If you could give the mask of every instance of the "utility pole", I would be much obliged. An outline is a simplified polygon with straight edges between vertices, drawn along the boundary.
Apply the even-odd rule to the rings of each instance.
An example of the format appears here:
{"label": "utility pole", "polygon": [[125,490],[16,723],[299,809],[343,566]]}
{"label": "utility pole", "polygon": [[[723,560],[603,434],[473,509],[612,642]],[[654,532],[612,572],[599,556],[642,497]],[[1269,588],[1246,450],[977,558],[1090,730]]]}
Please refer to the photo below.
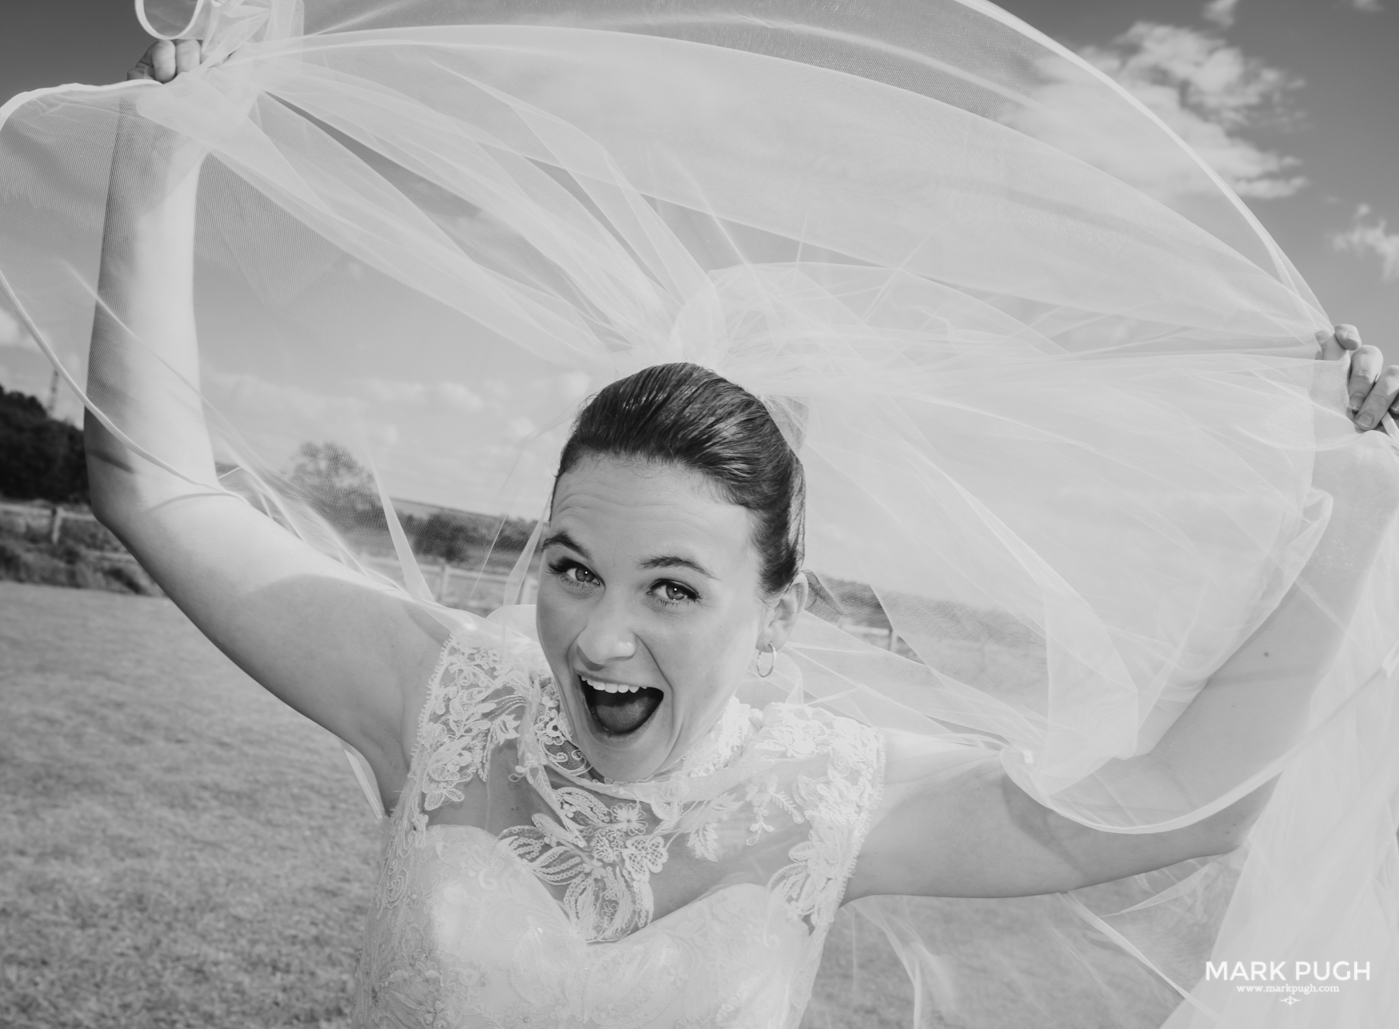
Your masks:
{"label": "utility pole", "polygon": [[59,370],[55,368],[52,373],[51,378],[47,402],[45,408],[47,414],[52,417],[56,405],[60,380]]}

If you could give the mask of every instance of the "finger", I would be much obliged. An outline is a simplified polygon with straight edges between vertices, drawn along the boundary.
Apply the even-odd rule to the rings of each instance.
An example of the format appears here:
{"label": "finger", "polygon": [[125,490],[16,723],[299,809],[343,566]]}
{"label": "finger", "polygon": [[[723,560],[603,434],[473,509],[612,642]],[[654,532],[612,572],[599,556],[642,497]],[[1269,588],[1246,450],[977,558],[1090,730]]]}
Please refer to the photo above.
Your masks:
{"label": "finger", "polygon": [[1355,423],[1361,430],[1367,430],[1377,425],[1399,397],[1399,365],[1390,365],[1383,369],[1355,416]]}
{"label": "finger", "polygon": [[200,41],[191,39],[181,39],[175,43],[175,56],[176,74],[182,74],[196,69],[199,65],[201,54]]}
{"label": "finger", "polygon": [[171,41],[161,40],[154,43],[148,52],[153,70],[153,77],[159,82],[169,82],[176,75],[175,48]]}
{"label": "finger", "polygon": [[154,69],[152,61],[152,55],[154,43],[145,50],[135,66],[127,74],[126,78],[130,80],[137,79],[154,79]]}
{"label": "finger", "polygon": [[1356,350],[1363,344],[1358,330],[1354,325],[1346,324],[1340,324],[1335,327],[1333,334],[1338,344],[1344,349],[1350,351]]}
{"label": "finger", "polygon": [[1384,367],[1384,357],[1377,347],[1361,346],[1352,354],[1350,372],[1348,383],[1349,410],[1353,412],[1358,410],[1371,391]]}
{"label": "finger", "polygon": [[1315,337],[1320,349],[1317,356],[1319,360],[1328,361],[1336,361],[1344,357],[1347,351],[1337,339],[1334,332],[1318,331]]}

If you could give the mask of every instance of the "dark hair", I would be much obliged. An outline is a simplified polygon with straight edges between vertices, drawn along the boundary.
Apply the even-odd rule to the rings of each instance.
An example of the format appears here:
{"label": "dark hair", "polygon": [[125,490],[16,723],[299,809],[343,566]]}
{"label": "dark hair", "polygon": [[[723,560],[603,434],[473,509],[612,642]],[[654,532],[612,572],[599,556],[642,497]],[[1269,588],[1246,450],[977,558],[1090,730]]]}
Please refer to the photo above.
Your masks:
{"label": "dark hair", "polygon": [[559,477],[588,455],[639,459],[684,467],[700,472],[713,482],[727,501],[743,507],[754,514],[753,542],[761,557],[760,586],[768,597],[781,593],[799,573],[803,557],[805,488],[802,465],[763,403],[747,390],[707,369],[687,362],[652,366],[609,385],[588,401],[579,413],[560,458]]}

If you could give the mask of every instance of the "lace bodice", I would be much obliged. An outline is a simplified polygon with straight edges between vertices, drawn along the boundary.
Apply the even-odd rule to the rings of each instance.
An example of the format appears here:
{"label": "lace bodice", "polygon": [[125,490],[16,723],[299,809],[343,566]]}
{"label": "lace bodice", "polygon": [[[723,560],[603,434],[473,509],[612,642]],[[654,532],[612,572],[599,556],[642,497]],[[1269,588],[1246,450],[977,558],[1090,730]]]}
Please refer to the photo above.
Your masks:
{"label": "lace bodice", "polygon": [[712,732],[669,776],[631,785],[597,780],[575,747],[542,655],[527,642],[482,641],[478,632],[449,639],[428,687],[407,785],[395,812],[359,971],[354,1025],[398,1029],[541,1026],[598,1029],[654,1027],[795,1027],[806,1005],[824,941],[879,797],[884,749],[877,732],[853,721],[799,705],[772,704],[760,711],[734,699]]}

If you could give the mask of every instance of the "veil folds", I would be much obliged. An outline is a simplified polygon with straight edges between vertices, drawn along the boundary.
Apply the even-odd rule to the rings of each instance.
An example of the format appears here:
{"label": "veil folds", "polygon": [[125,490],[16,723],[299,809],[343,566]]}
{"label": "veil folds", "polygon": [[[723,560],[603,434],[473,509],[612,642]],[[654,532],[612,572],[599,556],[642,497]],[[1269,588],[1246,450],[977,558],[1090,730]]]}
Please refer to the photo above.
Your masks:
{"label": "veil folds", "polygon": [[[1245,206],[1180,140],[1121,89],[1043,35],[981,0],[872,0],[838,5],[748,0],[469,0],[151,0],[138,6],[153,33],[202,37],[213,63],[166,86],[63,87],[15,97],[0,113],[0,296],[81,393],[118,104],[202,144],[195,285],[205,403],[224,479],[299,535],[376,575],[369,533],[326,518],[281,476],[303,442],[333,439],[361,453],[389,497],[535,517],[544,509],[556,454],[581,397],[643,366],[682,359],[709,366],[764,398],[801,452],[809,481],[808,566],[873,591],[887,643],[807,614],[774,677],[794,696],[898,732],[891,774],[917,779],[951,737],[979,739],[1032,797],[1065,816],[1107,831],[1148,832],[1188,826],[1284,772],[1246,851],[1075,894],[1012,917],[965,913],[966,936],[949,943],[950,908],[878,899],[856,904],[886,930],[917,987],[920,1025],[1028,1016],[1094,1024],[1062,998],[1091,996],[1109,1025],[1259,1025],[1370,1025],[1398,1005],[1395,878],[1394,651],[1399,625],[1394,539],[1386,538],[1336,660],[1313,695],[1244,687],[1215,724],[1228,748],[1159,747],[1207,681],[1293,588],[1327,527],[1333,498],[1315,483],[1320,456],[1385,441],[1357,438],[1344,412],[1343,368],[1314,361],[1327,319],[1304,282]],[[1206,972],[1217,962],[1369,962],[1371,977],[1292,1009]],[[399,526],[388,519],[399,582],[445,620]],[[1151,974],[1124,1000],[1122,953]],[[504,586],[503,601],[521,600],[529,551]],[[1014,955],[1063,956],[1048,980]]]}

